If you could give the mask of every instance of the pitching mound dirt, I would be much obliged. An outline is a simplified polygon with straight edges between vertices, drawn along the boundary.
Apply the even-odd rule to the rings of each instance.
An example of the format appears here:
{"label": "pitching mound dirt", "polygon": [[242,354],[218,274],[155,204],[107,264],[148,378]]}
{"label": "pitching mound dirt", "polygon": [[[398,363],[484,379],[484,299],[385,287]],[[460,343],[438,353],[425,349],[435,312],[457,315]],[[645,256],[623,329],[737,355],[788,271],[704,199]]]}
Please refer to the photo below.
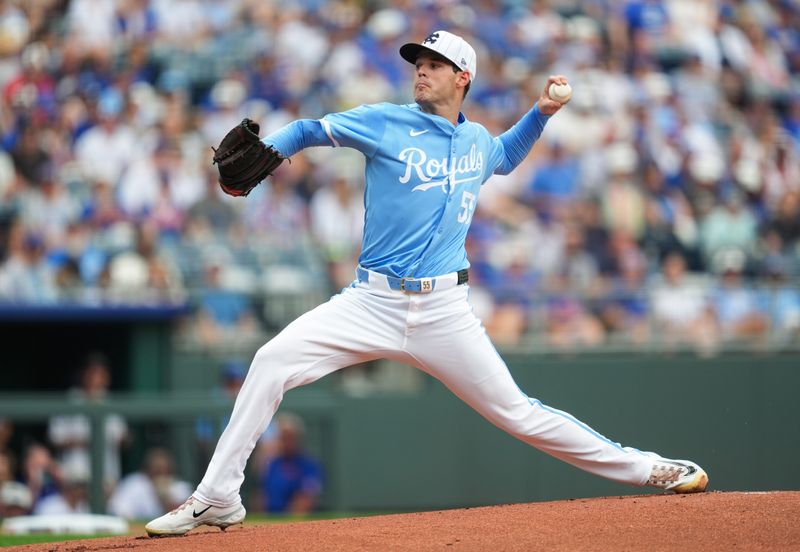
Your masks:
{"label": "pitching mound dirt", "polygon": [[697,495],[660,495],[599,498],[488,507],[323,521],[250,525],[231,528],[224,533],[216,529],[201,529],[182,537],[151,539],[143,536],[87,540],[17,547],[25,552],[82,552],[135,549],[143,552],[250,551],[414,551],[488,552],[545,550],[549,551],[614,550],[680,551],[777,550],[800,550],[800,492],[770,492],[764,493],[715,492]]}

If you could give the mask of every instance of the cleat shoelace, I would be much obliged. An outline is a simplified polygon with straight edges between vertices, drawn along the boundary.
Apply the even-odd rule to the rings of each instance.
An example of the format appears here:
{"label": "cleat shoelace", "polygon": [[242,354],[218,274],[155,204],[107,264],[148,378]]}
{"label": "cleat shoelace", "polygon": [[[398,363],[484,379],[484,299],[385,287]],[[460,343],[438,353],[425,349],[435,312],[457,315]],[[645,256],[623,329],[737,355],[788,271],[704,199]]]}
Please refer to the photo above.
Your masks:
{"label": "cleat shoelace", "polygon": [[183,504],[179,506],[170,512],[171,515],[176,515],[181,511],[192,504],[193,502],[193,497],[188,498]]}
{"label": "cleat shoelace", "polygon": [[680,467],[668,465],[655,465],[652,470],[648,483],[649,485],[664,486],[676,482],[684,472],[684,469]]}

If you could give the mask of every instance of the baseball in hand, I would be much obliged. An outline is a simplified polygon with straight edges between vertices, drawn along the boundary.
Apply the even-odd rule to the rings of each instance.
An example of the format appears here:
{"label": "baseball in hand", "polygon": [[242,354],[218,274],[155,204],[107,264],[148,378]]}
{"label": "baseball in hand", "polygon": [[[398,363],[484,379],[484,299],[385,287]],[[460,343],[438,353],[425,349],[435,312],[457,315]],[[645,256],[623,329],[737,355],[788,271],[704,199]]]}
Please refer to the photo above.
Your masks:
{"label": "baseball in hand", "polygon": [[548,93],[549,97],[554,100],[560,103],[564,103],[568,101],[571,97],[572,93],[572,87],[568,84],[563,84],[553,83],[549,88]]}

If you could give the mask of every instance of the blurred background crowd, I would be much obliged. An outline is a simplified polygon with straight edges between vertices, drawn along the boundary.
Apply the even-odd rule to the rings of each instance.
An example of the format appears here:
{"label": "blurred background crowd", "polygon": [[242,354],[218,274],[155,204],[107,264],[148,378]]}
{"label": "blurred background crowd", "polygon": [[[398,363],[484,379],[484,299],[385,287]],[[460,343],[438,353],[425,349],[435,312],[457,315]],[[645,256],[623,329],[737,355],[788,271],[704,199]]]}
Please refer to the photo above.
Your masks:
{"label": "blurred background crowd", "polygon": [[[496,343],[505,347],[687,349],[709,356],[726,347],[784,348],[800,344],[800,5],[791,0],[476,1],[428,0],[384,2],[310,0],[0,0],[0,309],[63,308],[126,305],[189,305],[181,337],[198,347],[224,347],[244,338],[259,343],[303,311],[352,281],[363,227],[363,160],[351,152],[318,148],[296,156],[246,199],[225,197],[219,190],[210,147],[245,116],[260,121],[262,136],[296,118],[315,118],[371,101],[410,102],[411,67],[397,55],[398,46],[441,27],[463,35],[478,51],[478,77],[467,96],[466,115],[499,135],[532,106],[549,74],[566,74],[575,89],[571,104],[550,121],[534,151],[512,175],[492,178],[484,187],[469,239],[471,301]],[[15,426],[0,419],[0,506],[0,517],[27,512],[85,511],[89,431],[87,418],[63,416],[48,421],[45,444],[30,443],[16,455],[6,449]],[[139,471],[123,476],[119,456],[131,436],[124,419],[112,416],[106,420],[106,487],[110,511],[132,518],[151,518],[185,500],[192,487],[176,478],[168,450],[149,449]],[[262,509],[311,510],[323,484],[320,467],[302,451],[302,422],[289,416],[274,423],[256,462]],[[106,360],[96,354],[88,359],[73,390],[77,397],[103,395],[110,381]],[[196,440],[208,455],[218,432],[214,420],[198,420]],[[245,368],[226,367],[220,392],[235,396]]]}
{"label": "blurred background crowd", "polygon": [[[91,420],[85,413],[53,414],[44,425],[43,437],[39,440],[30,426],[18,426],[13,419],[0,417],[0,519],[26,515],[47,516],[98,513],[91,501],[91,485],[93,476]],[[137,431],[119,414],[109,414],[102,423],[100,429],[104,432],[103,469],[100,479],[106,512],[131,521],[148,520],[180,506],[194,490],[194,485],[180,477],[176,459],[170,447],[146,442],[135,443]],[[243,497],[250,512],[267,512],[274,515],[305,515],[317,510],[323,489],[324,474],[321,462],[305,448],[305,421],[294,413],[281,411],[271,423],[258,442],[248,468],[253,482],[246,487]],[[110,400],[112,367],[106,355],[96,351],[89,354],[74,375],[73,386],[67,391],[71,403],[85,404]],[[193,453],[205,465],[210,458],[219,435],[227,422],[227,418],[203,416],[195,420]],[[234,400],[246,376],[246,364],[230,360],[222,367],[220,384],[213,393],[230,400]]]}
{"label": "blurred background crowd", "polygon": [[263,135],[296,118],[316,118],[367,102],[409,102],[411,67],[397,55],[398,45],[444,27],[464,36],[478,49],[479,75],[467,99],[466,114],[498,135],[533,105],[548,74],[567,74],[575,90],[571,104],[550,121],[534,151],[512,175],[492,178],[484,188],[468,242],[473,305],[498,345],[538,344],[565,349],[614,345],[689,347],[708,355],[727,345],[784,346],[797,342],[800,326],[800,79],[800,7],[792,0],[489,1],[401,0],[394,2],[229,0],[1,0],[0,11],[0,302],[5,305],[189,304],[192,314],[184,329],[185,338],[210,346],[248,335],[257,340],[352,280],[360,243],[363,178],[360,157],[322,147],[296,156],[246,199],[224,197],[219,190],[210,147],[245,116],[260,121]]}

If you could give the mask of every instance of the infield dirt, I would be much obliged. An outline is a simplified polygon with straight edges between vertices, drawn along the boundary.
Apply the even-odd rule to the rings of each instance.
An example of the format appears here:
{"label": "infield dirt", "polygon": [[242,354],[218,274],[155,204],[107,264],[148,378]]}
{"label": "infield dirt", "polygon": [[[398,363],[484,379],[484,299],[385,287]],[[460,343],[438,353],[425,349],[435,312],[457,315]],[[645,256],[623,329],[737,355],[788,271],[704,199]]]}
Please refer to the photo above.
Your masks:
{"label": "infield dirt", "polygon": [[725,551],[733,550],[800,551],[800,491],[780,492],[715,492],[693,495],[665,495],[625,496],[510,505],[320,521],[238,526],[224,532],[211,528],[200,529],[181,537],[152,539],[145,536],[96,539],[15,547],[24,552],[87,552],[113,550],[132,550],[144,552],[251,551],[377,551],[381,552],[402,551],[492,552],[509,551]]}

